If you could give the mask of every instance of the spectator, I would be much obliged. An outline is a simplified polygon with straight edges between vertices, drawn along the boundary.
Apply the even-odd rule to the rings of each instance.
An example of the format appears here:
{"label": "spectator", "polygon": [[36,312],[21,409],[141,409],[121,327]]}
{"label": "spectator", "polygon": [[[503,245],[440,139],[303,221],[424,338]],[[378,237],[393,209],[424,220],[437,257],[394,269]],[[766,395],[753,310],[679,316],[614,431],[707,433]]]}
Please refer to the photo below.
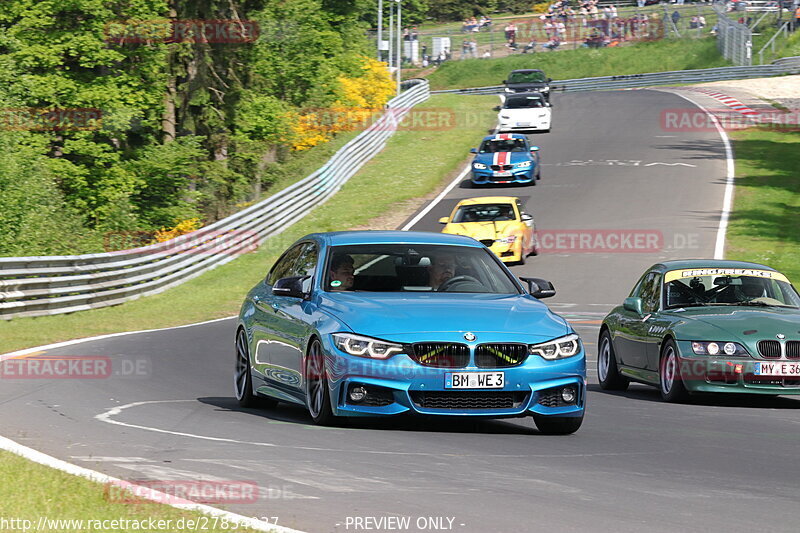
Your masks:
{"label": "spectator", "polygon": [[471,57],[475,58],[479,57],[478,56],[477,42],[473,38],[469,43],[469,49]]}
{"label": "spectator", "polygon": [[677,26],[681,16],[678,10],[676,10],[672,13],[671,17],[673,24]]}
{"label": "spectator", "polygon": [[530,42],[524,47],[523,52],[524,53],[535,53],[536,42],[534,37],[532,35]]}
{"label": "spectator", "polygon": [[705,17],[702,15],[701,14],[698,18],[698,27],[702,29],[706,27],[707,23]]}

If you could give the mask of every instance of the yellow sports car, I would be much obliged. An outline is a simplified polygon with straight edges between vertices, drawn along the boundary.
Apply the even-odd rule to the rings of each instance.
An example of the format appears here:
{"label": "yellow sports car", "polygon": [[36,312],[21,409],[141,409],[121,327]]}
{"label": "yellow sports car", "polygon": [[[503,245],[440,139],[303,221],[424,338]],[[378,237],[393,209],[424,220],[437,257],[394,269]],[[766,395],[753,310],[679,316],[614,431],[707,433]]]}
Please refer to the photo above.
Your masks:
{"label": "yellow sports car", "polygon": [[456,206],[450,216],[441,218],[439,222],[444,225],[443,233],[463,235],[472,237],[487,246],[504,262],[524,264],[527,256],[538,254],[534,220],[532,216],[524,212],[521,202],[517,197],[481,197],[462,200]]}

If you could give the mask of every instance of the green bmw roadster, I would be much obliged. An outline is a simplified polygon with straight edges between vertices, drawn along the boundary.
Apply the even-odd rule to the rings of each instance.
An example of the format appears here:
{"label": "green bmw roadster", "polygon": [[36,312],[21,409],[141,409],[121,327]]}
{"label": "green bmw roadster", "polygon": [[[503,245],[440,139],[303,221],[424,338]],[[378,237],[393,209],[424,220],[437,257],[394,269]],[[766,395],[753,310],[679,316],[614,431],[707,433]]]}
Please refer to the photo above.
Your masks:
{"label": "green bmw roadster", "polygon": [[598,376],[602,388],[608,390],[625,390],[632,381],[658,386],[665,401],[680,402],[693,392],[750,393],[772,395],[800,394],[800,296],[785,275],[769,267],[753,263],[712,260],[663,261],[653,266],[644,273],[622,305],[615,308],[604,318],[599,335]]}

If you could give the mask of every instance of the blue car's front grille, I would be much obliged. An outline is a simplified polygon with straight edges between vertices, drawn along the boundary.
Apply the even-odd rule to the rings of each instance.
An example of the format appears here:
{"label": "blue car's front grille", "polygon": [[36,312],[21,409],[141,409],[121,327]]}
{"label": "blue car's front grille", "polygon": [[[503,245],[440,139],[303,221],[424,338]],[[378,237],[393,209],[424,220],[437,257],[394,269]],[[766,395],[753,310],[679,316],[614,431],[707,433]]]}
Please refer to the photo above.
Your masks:
{"label": "blue car's front grille", "polygon": [[470,353],[468,345],[457,343],[428,342],[413,344],[413,353],[412,358],[419,363],[425,366],[445,368],[460,368],[468,365],[470,358]]}
{"label": "blue car's front grille", "polygon": [[435,409],[473,410],[504,409],[520,408],[527,399],[528,393],[509,391],[410,391],[411,400],[420,408]]}
{"label": "blue car's front grille", "polygon": [[523,363],[526,359],[528,355],[528,346],[525,344],[513,343],[496,343],[492,344],[482,344],[476,347],[475,358],[476,366],[483,368],[496,368],[517,366]]}
{"label": "blue car's front grille", "polygon": [[495,171],[508,171],[513,169],[514,165],[512,164],[508,164],[504,165],[490,165],[491,169]]}

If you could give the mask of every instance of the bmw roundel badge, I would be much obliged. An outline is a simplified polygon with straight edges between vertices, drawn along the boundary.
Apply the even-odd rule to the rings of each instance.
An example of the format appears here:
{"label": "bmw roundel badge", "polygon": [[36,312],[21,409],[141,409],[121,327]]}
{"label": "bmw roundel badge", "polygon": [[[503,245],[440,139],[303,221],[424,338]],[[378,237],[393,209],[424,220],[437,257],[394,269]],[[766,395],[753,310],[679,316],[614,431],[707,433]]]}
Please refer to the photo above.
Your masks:
{"label": "bmw roundel badge", "polygon": [[476,336],[471,332],[468,332],[464,334],[465,341],[466,340],[470,342],[476,340]]}

